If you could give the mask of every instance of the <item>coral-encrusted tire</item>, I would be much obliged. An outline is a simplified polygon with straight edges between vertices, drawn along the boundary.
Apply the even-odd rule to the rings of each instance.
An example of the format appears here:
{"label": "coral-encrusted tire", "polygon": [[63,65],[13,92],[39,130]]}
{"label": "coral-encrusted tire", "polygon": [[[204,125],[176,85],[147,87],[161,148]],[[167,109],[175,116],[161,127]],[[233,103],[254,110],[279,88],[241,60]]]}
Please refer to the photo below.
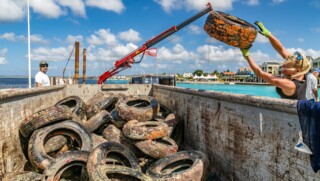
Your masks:
{"label": "coral-encrusted tire", "polygon": [[133,120],[125,124],[122,130],[123,134],[127,137],[135,140],[139,140],[156,139],[164,137],[168,135],[169,131],[169,127],[166,123],[155,121],[137,122],[139,121]]}
{"label": "coral-encrusted tire", "polygon": [[199,151],[182,151],[172,155],[160,159],[155,162],[147,169],[146,174],[150,176],[154,180],[162,180],[167,181],[171,180],[180,181],[190,180],[195,181],[200,181],[206,174],[209,162],[205,154]]}
{"label": "coral-encrusted tire", "polygon": [[67,120],[56,124],[55,124],[39,129],[34,132],[30,138],[28,148],[28,157],[30,161],[34,168],[41,171],[45,169],[54,159],[55,155],[48,155],[45,150],[44,145],[49,138],[59,135],[63,135],[69,139],[67,140],[72,140],[72,143],[70,145],[70,150],[76,150],[91,151],[93,146],[92,138],[90,134],[80,123],[68,120]]}
{"label": "coral-encrusted tire", "polygon": [[102,110],[107,110],[109,113],[113,109],[115,105],[118,100],[118,97],[112,94],[105,94],[101,92],[96,93],[91,99],[90,98],[86,104],[86,113],[87,119],[89,119]]}
{"label": "coral-encrusted tire", "polygon": [[123,166],[132,168],[141,171],[138,161],[135,155],[126,147],[118,143],[114,142],[105,142],[96,147],[90,154],[89,159],[88,157],[87,167],[86,167],[90,178],[92,178],[92,174],[97,168],[98,165],[107,165],[108,163],[107,159],[112,160],[116,160],[117,163]]}
{"label": "coral-encrusted tire", "polygon": [[73,113],[75,113],[81,120],[85,119],[86,113],[85,108],[86,106],[84,102],[80,97],[76,96],[70,96],[61,100],[55,104],[56,106],[59,105],[64,105],[69,107]]}
{"label": "coral-encrusted tire", "polygon": [[178,146],[173,139],[166,137],[163,138],[155,140],[148,140],[140,141],[134,144],[142,151],[142,152],[152,157],[157,159],[165,157],[176,153],[178,149]]}
{"label": "coral-encrusted tire", "polygon": [[153,181],[151,178],[144,174],[140,171],[135,169],[123,166],[115,165],[98,165],[95,169],[91,174],[90,179],[93,181],[100,181],[115,180],[130,181],[134,180],[147,181]]}
{"label": "coral-encrusted tire", "polygon": [[249,48],[254,41],[257,35],[257,29],[251,24],[237,17],[230,15],[229,14],[217,11],[214,11],[209,14],[207,18],[204,26],[204,30],[212,37],[225,43],[232,46],[242,48]]}
{"label": "coral-encrusted tire", "polygon": [[60,106],[53,106],[39,111],[35,113],[31,116],[27,118],[22,122],[20,123],[19,130],[21,134],[23,137],[28,138],[33,132],[33,131],[37,129],[45,126],[52,123],[62,121],[69,119],[72,119],[74,114],[72,112],[67,106],[63,105],[58,105]]}
{"label": "coral-encrusted tire", "polygon": [[91,133],[112,120],[112,117],[109,112],[105,110],[101,110],[87,121],[88,122],[83,123],[83,126]]}
{"label": "coral-encrusted tire", "polygon": [[139,95],[141,96],[129,96],[119,99],[116,105],[116,109],[117,109],[120,116],[124,119],[128,121],[132,120],[143,121],[149,121],[155,117],[158,113],[160,108],[159,103],[156,99],[150,96],[145,96]]}
{"label": "coral-encrusted tire", "polygon": [[[68,180],[72,178],[72,179],[73,180],[88,180],[88,177],[85,169],[88,158],[90,152],[84,151],[71,151],[73,152],[68,152],[60,156],[45,169],[43,174],[42,175],[42,181],[48,181],[61,180],[65,179]],[[69,175],[70,178],[63,178],[64,174],[63,173],[67,170],[72,171],[73,175]],[[79,175],[73,174],[76,173],[80,174]],[[77,172],[78,170],[82,170],[78,172]]]}

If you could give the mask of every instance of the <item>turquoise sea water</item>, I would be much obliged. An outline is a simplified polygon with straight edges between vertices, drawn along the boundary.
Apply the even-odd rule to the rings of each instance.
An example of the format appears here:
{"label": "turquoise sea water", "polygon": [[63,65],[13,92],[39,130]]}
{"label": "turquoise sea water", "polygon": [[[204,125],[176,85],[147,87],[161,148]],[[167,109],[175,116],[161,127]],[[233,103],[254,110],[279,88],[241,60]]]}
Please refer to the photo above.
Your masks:
{"label": "turquoise sea water", "polygon": [[[263,96],[268,97],[279,98],[279,96],[276,92],[274,86],[258,85],[241,85],[235,84],[231,85],[223,84],[204,84],[184,83],[177,83],[177,87],[190,88],[192,89],[207,90],[223,92],[242,94],[258,96]],[[11,88],[27,88],[28,86],[28,79],[26,78],[0,78],[0,89]],[[107,84],[128,84],[128,81],[124,80],[113,80],[109,79],[108,81],[107,79]],[[86,84],[96,84],[96,80],[87,80]],[[34,87],[34,81],[32,78],[32,84]]]}
{"label": "turquoise sea water", "polygon": [[271,97],[276,98],[280,98],[280,96],[276,93],[275,88],[274,86],[264,85],[249,85],[229,84],[203,84],[177,83],[177,87],[190,88],[192,89],[209,90],[221,92],[233,93],[251,95],[258,96]]}

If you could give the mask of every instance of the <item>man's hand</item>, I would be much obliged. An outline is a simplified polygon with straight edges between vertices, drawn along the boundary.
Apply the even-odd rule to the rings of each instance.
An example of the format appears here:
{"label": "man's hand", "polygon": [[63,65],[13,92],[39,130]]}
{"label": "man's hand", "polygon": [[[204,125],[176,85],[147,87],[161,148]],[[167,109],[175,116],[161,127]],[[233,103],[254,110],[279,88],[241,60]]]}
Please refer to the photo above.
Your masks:
{"label": "man's hand", "polygon": [[266,29],[262,22],[258,21],[257,21],[253,24],[255,24],[259,27],[260,31],[258,32],[268,38],[271,34],[271,32],[270,31]]}
{"label": "man's hand", "polygon": [[250,55],[250,49],[251,47],[247,48],[242,48],[240,49],[244,57],[249,57]]}

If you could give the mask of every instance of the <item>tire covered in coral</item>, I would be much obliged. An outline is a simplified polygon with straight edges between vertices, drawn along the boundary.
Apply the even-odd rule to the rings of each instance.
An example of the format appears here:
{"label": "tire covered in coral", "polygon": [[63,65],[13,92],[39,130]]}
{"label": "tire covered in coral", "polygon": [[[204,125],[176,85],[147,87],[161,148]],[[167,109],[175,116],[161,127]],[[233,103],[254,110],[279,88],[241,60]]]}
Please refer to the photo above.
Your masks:
{"label": "tire covered in coral", "polygon": [[227,44],[235,47],[244,48],[248,48],[251,46],[255,39],[257,35],[257,29],[251,24],[239,18],[226,13],[221,12],[217,11],[212,11],[208,16],[206,20],[205,24],[203,28],[208,34],[210,36]]}
{"label": "tire covered in coral", "polygon": [[92,139],[90,133],[79,123],[73,121],[67,120],[58,124],[54,124],[46,127],[44,127],[35,131],[30,138],[28,148],[28,157],[30,161],[34,168],[41,171],[47,168],[48,165],[54,161],[54,158],[60,155],[48,155],[45,150],[44,145],[46,141],[53,137],[58,135],[62,135],[68,138],[69,142],[68,147],[65,151],[76,150],[91,151],[93,146]]}
{"label": "tire covered in coral", "polygon": [[126,147],[118,143],[114,142],[105,142],[96,147],[90,154],[88,159],[87,166],[86,168],[90,178],[94,177],[93,176],[92,173],[94,173],[99,165],[109,165],[110,160],[114,160],[114,163],[116,163],[125,167],[129,167],[136,170],[141,171],[138,161],[135,155]]}
{"label": "tire covered in coral", "polygon": [[61,100],[55,104],[56,106],[59,105],[64,105],[69,107],[73,113],[75,113],[81,120],[85,119],[86,113],[86,106],[84,102],[80,97],[76,96],[70,96]]}
{"label": "tire covered in coral", "polygon": [[71,151],[73,152],[68,152],[56,158],[44,171],[42,175],[42,181],[64,180],[88,180],[88,175],[85,168],[90,152],[84,151]]}
{"label": "tire covered in coral", "polygon": [[142,122],[144,121],[148,121],[152,119],[157,116],[158,112],[159,112],[160,106],[157,100],[154,98],[150,96],[145,96],[139,95],[141,96],[129,96],[119,99],[116,105],[116,109],[118,110],[118,114],[124,119],[128,121],[131,120],[137,120]]}
{"label": "tire covered in coral", "polygon": [[160,180],[167,181],[171,180],[180,181],[190,180],[195,181],[200,181],[205,177],[209,162],[207,158],[204,153],[197,151],[182,151],[172,155],[160,159],[155,162],[147,169],[146,174],[150,176],[154,180]]}

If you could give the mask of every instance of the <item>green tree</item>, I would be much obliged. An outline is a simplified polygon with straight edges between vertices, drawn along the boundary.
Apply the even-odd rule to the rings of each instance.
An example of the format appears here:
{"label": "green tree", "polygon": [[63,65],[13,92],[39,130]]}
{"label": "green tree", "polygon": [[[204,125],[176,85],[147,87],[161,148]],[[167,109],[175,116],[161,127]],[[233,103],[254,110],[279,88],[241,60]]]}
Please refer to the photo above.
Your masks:
{"label": "green tree", "polygon": [[203,70],[197,70],[193,72],[193,75],[201,76],[203,74]]}
{"label": "green tree", "polygon": [[215,69],[212,73],[212,75],[217,75],[217,77],[220,73],[216,70]]}

